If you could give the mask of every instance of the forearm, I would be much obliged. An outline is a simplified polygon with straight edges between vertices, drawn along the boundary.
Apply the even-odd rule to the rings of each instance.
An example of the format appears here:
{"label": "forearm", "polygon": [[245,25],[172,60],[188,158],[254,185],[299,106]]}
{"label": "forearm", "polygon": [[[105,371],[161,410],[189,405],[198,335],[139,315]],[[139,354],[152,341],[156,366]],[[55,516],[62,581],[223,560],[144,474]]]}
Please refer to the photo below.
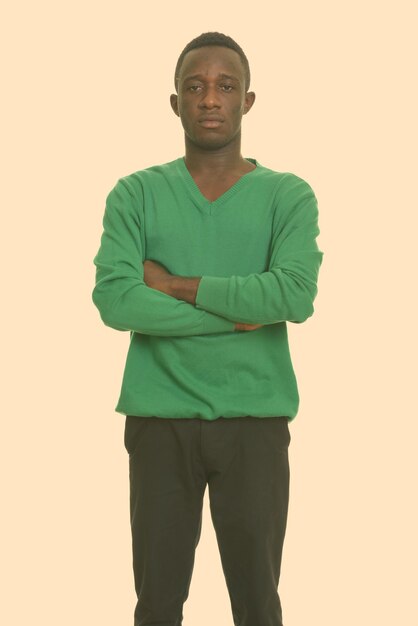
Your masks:
{"label": "forearm", "polygon": [[[154,291],[159,291],[163,294],[170,296],[170,300],[179,300],[181,304],[187,307],[196,303],[196,295],[202,276],[177,276],[171,273],[160,263],[147,259],[144,263],[144,278],[147,285]],[[241,330],[246,331],[259,329],[262,324],[247,323],[243,324],[221,316],[220,319],[225,323],[229,322],[233,324],[233,330]],[[207,311],[201,311],[207,315],[211,314]],[[195,311],[197,311],[197,307],[191,306]]]}
{"label": "forearm", "polygon": [[312,315],[314,309],[313,304],[317,291],[317,274],[321,260],[321,254],[317,250],[305,255],[311,265],[310,272],[305,268],[302,274],[298,265],[289,263],[288,267],[275,267],[265,273],[228,277],[204,276],[200,284],[195,300],[196,307],[235,321],[246,323],[272,324],[283,321],[303,322]]}
{"label": "forearm", "polygon": [[162,293],[206,311],[229,320],[246,324],[270,324],[282,321],[303,321],[311,315],[313,308],[312,304],[316,291],[316,285],[314,280],[311,289],[295,288],[293,281],[285,272],[279,270],[246,276],[218,277],[209,276],[199,277],[185,277],[171,274],[155,261],[145,261],[146,282],[149,286]]}
{"label": "forearm", "polygon": [[[166,274],[158,281],[154,283],[154,289],[158,290],[165,294],[189,304],[195,304],[197,291],[200,283],[201,277],[184,277]],[[235,330],[249,331],[260,327],[263,324],[241,323],[237,323],[233,322]]]}
{"label": "forearm", "polygon": [[173,274],[160,262],[152,259],[146,259],[143,264],[144,270],[144,282],[150,287],[174,298],[185,302],[194,305],[196,301],[196,294],[200,283],[201,277],[186,277]]}
{"label": "forearm", "polygon": [[302,274],[297,264],[288,263],[288,268],[273,268],[268,272],[246,276],[217,277],[209,276],[199,277],[184,277],[170,274],[157,263],[152,261],[145,262],[149,285],[155,289],[184,302],[192,304],[197,308],[236,322],[247,324],[271,324],[283,321],[302,322],[313,314],[313,304],[317,291],[316,279],[322,256],[321,252],[316,249],[299,254],[299,263],[302,256],[307,260]]}
{"label": "forearm", "polygon": [[104,278],[98,281],[92,293],[93,301],[99,311],[104,324],[120,331],[134,331],[142,334],[172,337],[200,335],[225,332],[233,332],[235,328],[233,322],[206,311],[200,311],[187,302],[172,298],[135,280],[124,278],[113,280],[110,276],[109,279]]}
{"label": "forearm", "polygon": [[171,280],[166,282],[167,289],[164,291],[164,284],[162,290],[166,293],[179,300],[182,300],[194,305],[196,302],[196,296],[201,277],[189,277],[173,276]]}

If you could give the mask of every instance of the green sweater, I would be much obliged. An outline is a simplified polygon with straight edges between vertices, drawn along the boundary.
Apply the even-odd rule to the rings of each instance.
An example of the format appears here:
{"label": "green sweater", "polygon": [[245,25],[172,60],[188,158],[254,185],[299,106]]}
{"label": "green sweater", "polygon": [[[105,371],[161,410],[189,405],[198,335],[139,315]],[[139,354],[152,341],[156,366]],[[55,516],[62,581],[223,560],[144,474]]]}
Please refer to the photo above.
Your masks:
{"label": "green sweater", "polygon": [[[323,252],[318,249],[316,238],[319,233],[317,200],[308,182],[291,173],[279,173],[263,166],[254,159],[247,159],[258,167],[243,176],[214,202],[203,196],[181,157],[171,162],[139,171],[119,179],[107,197],[100,246],[95,258],[96,282],[91,296],[105,325],[121,331],[130,331],[130,341],[119,399],[115,411],[127,415],[213,420],[219,417],[254,416],[258,417],[287,416],[290,421],[296,416],[299,404],[298,388],[289,350],[286,321],[301,323],[312,315]],[[194,305],[148,287],[144,281],[143,262],[148,259],[161,263],[172,274],[185,277],[202,276]],[[235,331],[235,322],[263,324],[259,329],[248,331]]]}

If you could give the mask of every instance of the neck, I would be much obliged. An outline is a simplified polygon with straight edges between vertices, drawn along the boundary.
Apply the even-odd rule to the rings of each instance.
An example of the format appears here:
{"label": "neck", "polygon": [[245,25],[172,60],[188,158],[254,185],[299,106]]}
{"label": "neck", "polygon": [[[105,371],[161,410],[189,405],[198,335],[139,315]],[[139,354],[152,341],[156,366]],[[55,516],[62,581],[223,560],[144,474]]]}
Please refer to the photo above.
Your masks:
{"label": "neck", "polygon": [[237,170],[244,164],[248,164],[241,154],[241,146],[240,137],[237,137],[237,141],[233,141],[228,145],[216,150],[206,150],[192,143],[185,136],[185,162],[188,169],[195,173],[211,173],[215,175],[218,172],[231,172]]}

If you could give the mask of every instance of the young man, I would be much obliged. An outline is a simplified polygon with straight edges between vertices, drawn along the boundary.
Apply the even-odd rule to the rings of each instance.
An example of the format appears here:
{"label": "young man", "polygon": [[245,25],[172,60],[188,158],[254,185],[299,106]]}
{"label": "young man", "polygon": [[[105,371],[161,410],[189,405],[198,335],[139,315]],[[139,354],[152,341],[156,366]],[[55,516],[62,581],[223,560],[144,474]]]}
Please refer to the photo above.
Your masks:
{"label": "young man", "polygon": [[107,197],[100,248],[94,260],[97,268],[93,299],[106,326],[130,333],[130,343],[117,411],[126,415],[124,441],[129,457],[130,497],[134,580],[138,600],[134,612],[134,626],[180,626],[193,570],[196,547],[200,539],[204,491],[209,486],[210,508],[236,626],[282,626],[282,612],[278,586],[289,499],[289,423],[297,414],[299,398],[287,340],[287,322],[302,323],[313,314],[322,255],[315,240],[319,233],[317,200],[310,186],[295,174],[276,172],[241,154],[241,119],[253,106],[256,94],[249,91],[250,73],[245,53],[231,38],[219,33],[205,33],[190,42],[180,55],[175,72],[175,94],[171,95],[171,106],[184,127],[185,157],[122,177]]}

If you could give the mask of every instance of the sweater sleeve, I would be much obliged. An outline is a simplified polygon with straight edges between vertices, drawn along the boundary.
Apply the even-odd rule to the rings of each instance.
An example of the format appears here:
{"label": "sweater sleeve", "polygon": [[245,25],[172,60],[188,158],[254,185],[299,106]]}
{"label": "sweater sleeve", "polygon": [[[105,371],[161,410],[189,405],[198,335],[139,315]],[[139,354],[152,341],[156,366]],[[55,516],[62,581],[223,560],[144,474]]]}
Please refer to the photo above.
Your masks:
{"label": "sweater sleeve", "polygon": [[202,276],[196,296],[196,307],[239,322],[247,323],[271,324],[283,321],[302,323],[314,313],[313,303],[317,293],[317,280],[324,253],[319,250],[316,239],[320,232],[318,225],[318,208],[316,196],[307,182],[293,174],[288,173],[278,188],[276,193],[268,271],[242,276],[235,275],[228,277]]}
{"label": "sweater sleeve", "polygon": [[96,277],[92,298],[105,325],[120,331],[132,331],[149,335],[170,336],[191,336],[234,331],[235,323],[216,314],[197,309],[194,305],[177,299],[155,289],[148,287],[144,281],[143,254],[141,239],[141,212],[138,206],[141,202],[141,195],[135,193],[124,179],[120,179],[107,197],[103,221],[103,230],[99,249],[93,261],[96,267]]}

